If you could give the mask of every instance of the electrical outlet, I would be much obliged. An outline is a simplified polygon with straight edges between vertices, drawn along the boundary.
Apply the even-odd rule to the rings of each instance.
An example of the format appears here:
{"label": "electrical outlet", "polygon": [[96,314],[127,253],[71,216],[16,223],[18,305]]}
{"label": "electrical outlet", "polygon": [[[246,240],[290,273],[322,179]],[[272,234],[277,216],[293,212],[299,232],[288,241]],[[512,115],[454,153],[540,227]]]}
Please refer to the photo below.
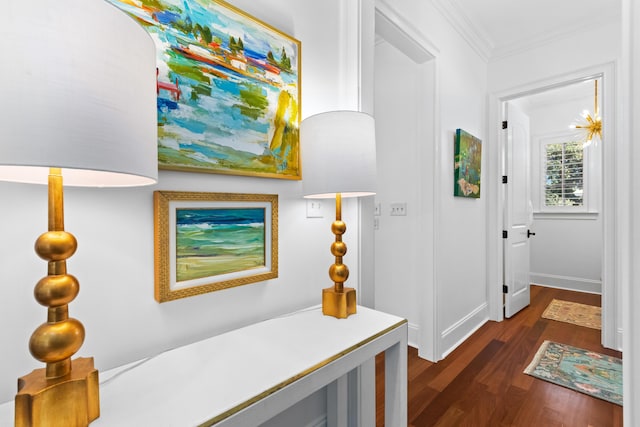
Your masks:
{"label": "electrical outlet", "polygon": [[323,217],[321,207],[322,209],[322,205],[320,200],[314,199],[307,199],[306,212],[307,219],[308,218],[321,218]]}
{"label": "electrical outlet", "polygon": [[375,217],[373,221],[374,230],[379,230],[379,218]]}
{"label": "electrical outlet", "polygon": [[390,207],[391,207],[390,215],[393,216],[406,216],[407,214],[407,203],[405,202],[398,202],[394,203],[391,203]]}

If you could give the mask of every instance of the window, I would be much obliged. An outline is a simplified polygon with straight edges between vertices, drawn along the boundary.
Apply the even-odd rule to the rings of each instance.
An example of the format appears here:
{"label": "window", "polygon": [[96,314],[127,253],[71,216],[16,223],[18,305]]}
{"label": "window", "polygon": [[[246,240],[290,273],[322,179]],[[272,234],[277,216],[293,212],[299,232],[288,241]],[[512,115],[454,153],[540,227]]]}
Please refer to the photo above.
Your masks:
{"label": "window", "polygon": [[584,205],[584,165],[583,161],[584,155],[583,144],[580,142],[565,142],[563,143],[551,143],[545,144],[545,172],[544,195],[544,205],[548,207],[571,206],[580,207]]}
{"label": "window", "polygon": [[601,196],[601,144],[593,144],[583,147],[582,141],[576,141],[576,133],[570,130],[536,135],[532,138],[531,165],[531,198],[534,218],[554,219],[597,219]]}

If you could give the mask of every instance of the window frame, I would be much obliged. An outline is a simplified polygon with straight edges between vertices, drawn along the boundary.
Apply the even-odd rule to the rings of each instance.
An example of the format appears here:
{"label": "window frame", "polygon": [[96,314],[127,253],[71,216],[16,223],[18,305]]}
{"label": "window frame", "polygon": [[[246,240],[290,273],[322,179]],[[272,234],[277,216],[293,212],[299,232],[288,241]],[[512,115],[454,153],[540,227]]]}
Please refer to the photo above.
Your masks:
{"label": "window frame", "polygon": [[532,154],[535,158],[531,159],[538,165],[533,167],[532,186],[534,214],[534,218],[553,218],[593,219],[597,217],[598,212],[599,198],[597,181],[600,174],[599,164],[595,160],[599,158],[600,144],[595,142],[588,146],[583,148],[583,206],[546,206],[546,171],[547,153],[546,146],[554,144],[563,144],[571,142],[577,142],[578,138],[574,130],[565,131],[546,134],[534,137]]}

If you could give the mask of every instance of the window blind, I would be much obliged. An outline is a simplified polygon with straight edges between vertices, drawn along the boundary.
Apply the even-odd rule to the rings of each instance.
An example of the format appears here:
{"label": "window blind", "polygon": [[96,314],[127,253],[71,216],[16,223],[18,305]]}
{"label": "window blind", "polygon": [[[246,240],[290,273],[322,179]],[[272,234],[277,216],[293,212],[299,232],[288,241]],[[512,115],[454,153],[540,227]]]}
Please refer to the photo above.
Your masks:
{"label": "window blind", "polygon": [[584,200],[583,146],[581,142],[567,142],[563,143],[554,143],[546,145],[545,159],[545,206],[583,206]]}

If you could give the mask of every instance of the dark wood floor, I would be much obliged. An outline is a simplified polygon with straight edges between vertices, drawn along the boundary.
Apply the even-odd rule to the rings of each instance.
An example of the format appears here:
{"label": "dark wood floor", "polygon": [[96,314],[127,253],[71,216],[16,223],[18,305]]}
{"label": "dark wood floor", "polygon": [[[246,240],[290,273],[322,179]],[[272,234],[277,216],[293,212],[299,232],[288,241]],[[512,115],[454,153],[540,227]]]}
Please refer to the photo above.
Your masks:
{"label": "dark wood floor", "polygon": [[[600,331],[541,318],[541,314],[553,298],[600,306],[600,296],[536,286],[531,286],[531,305],[512,318],[501,322],[488,322],[469,339],[443,360],[434,364],[417,357],[417,350],[410,347],[408,358],[408,418],[410,427],[445,426],[534,426],[595,427],[622,426],[622,407],[532,377],[522,372],[544,340],[551,340],[619,357],[621,353],[603,348],[600,344]],[[377,426],[383,426],[384,360],[382,355],[376,359],[377,385]]]}

